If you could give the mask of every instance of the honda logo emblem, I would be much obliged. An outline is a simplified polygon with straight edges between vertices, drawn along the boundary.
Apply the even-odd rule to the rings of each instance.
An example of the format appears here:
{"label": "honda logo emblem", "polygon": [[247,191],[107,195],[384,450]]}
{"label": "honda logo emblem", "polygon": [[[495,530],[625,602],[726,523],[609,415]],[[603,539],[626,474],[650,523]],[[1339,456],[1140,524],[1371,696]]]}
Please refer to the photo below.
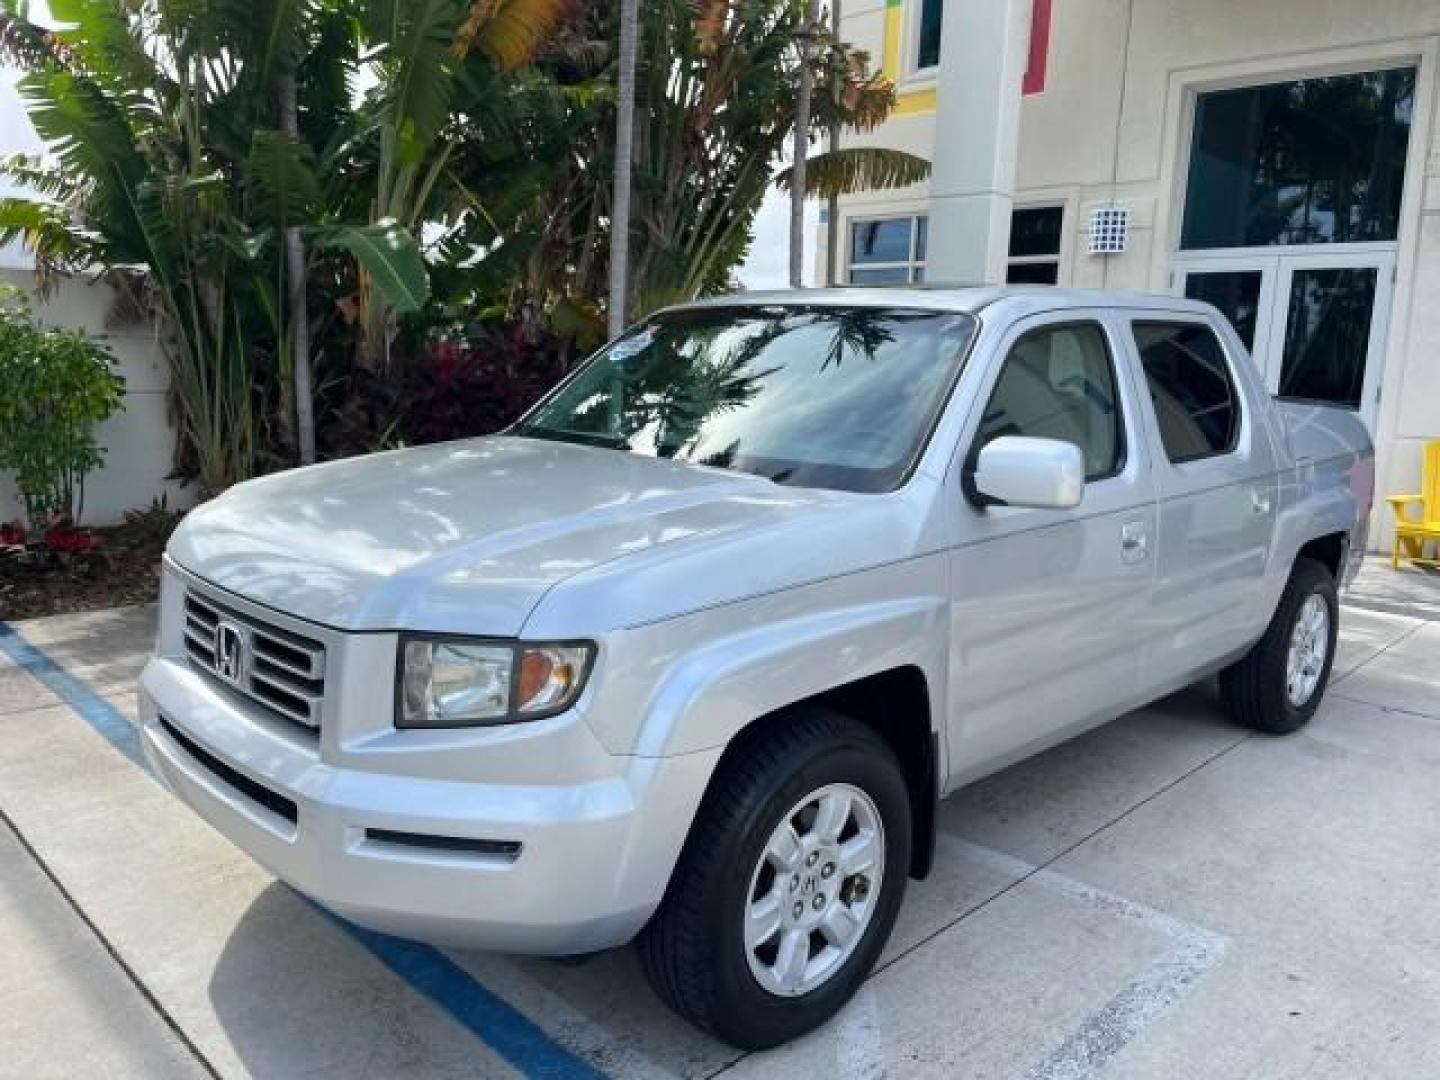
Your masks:
{"label": "honda logo emblem", "polygon": [[245,641],[243,631],[237,625],[221,620],[216,627],[214,643],[215,669],[217,674],[226,681],[236,685],[241,683],[244,667]]}

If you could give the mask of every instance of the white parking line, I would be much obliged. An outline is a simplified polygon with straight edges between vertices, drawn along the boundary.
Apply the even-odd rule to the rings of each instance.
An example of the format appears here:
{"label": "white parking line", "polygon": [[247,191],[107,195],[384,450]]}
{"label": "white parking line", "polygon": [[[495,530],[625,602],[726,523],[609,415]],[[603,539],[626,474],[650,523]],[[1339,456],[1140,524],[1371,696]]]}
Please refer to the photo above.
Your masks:
{"label": "white parking line", "polygon": [[1103,1065],[1180,1000],[1206,972],[1222,960],[1227,943],[1222,936],[1146,906],[990,848],[943,833],[939,843],[1018,880],[1031,883],[1116,918],[1129,921],[1170,939],[1175,945],[1151,963],[1145,971],[1087,1019],[1027,1073],[1028,1080],[1080,1080],[1094,1075]]}
{"label": "white parking line", "polygon": [[[592,1061],[603,1062],[606,1073],[629,1080],[675,1080],[680,1074],[665,1068],[647,1056],[641,1047],[547,987],[527,971],[523,963],[506,954],[466,951],[448,951],[449,956],[486,985],[492,987],[515,1008],[527,1016],[541,1018],[547,1034],[572,1052]],[[604,1001],[596,1001],[597,1008],[603,1007]]]}

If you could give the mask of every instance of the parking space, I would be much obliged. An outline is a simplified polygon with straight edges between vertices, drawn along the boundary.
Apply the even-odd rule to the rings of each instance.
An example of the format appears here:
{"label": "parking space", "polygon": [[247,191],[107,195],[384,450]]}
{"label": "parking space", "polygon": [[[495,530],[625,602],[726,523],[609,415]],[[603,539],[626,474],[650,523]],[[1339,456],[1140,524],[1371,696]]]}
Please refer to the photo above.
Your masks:
{"label": "parking space", "polygon": [[938,871],[912,888],[894,938],[875,974],[838,1020],[781,1051],[742,1056],[676,1021],[648,990],[629,949],[567,963],[429,948],[354,930],[280,885],[174,801],[135,764],[123,722],[133,709],[132,680],[151,644],[153,612],[137,608],[33,622],[0,632],[0,987],[0,1074],[20,1076],[715,1076],[1159,1077],[1440,1076],[1440,939],[1432,915],[1440,874],[1440,611],[1430,579],[1411,574],[1411,589],[1373,601],[1383,568],[1368,568],[1344,615],[1335,686],[1313,725],[1295,738],[1249,737],[1220,719],[1213,687],[1196,687],[969,788],[943,805]]}

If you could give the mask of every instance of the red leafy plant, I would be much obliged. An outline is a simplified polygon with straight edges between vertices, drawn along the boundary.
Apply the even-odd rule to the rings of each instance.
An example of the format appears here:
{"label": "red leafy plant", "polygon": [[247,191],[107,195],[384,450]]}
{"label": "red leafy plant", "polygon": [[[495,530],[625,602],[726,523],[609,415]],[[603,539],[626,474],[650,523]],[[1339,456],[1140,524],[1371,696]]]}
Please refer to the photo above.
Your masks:
{"label": "red leafy plant", "polygon": [[44,534],[43,543],[54,551],[64,554],[73,554],[90,551],[99,546],[99,538],[88,530],[75,527],[67,521],[62,521],[50,527]]}
{"label": "red leafy plant", "polygon": [[407,443],[422,444],[493,433],[513,422],[565,373],[565,361],[558,341],[543,333],[513,324],[472,330],[464,340],[446,339],[432,341],[410,366],[400,403],[401,431]]}

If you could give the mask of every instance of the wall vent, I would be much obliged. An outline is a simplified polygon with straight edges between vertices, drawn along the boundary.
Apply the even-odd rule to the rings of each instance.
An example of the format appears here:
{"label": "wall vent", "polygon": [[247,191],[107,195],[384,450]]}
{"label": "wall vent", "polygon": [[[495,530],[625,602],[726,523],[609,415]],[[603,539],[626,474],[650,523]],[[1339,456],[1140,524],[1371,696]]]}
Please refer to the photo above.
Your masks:
{"label": "wall vent", "polygon": [[1127,208],[1108,206],[1093,209],[1090,220],[1088,242],[1089,253],[1093,255],[1123,254],[1128,248],[1130,212]]}

